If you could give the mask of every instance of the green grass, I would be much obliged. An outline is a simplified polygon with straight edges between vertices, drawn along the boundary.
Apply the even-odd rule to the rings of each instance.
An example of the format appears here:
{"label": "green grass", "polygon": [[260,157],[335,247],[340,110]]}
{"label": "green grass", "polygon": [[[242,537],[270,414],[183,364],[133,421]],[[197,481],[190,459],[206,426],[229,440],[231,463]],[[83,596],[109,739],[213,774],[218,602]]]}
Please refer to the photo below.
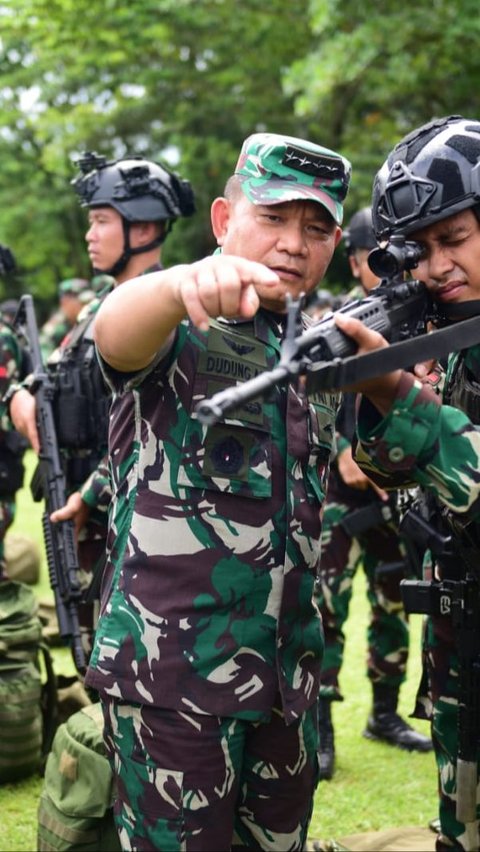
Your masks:
{"label": "green grass", "polygon": [[[365,675],[367,609],[363,571],[358,571],[356,579],[350,615],[347,626],[345,660],[341,675],[341,684],[345,702],[333,704],[333,714],[336,737],[336,771],[332,780],[320,782],[316,792],[314,813],[309,834],[313,838],[337,838],[356,833],[412,825],[426,827],[431,819],[437,816],[437,786],[435,760],[432,751],[426,754],[405,752],[382,743],[367,740],[362,735],[370,707],[371,689]],[[401,689],[399,710],[405,719],[412,710],[420,675],[420,660],[419,655],[421,624],[421,616],[411,616],[411,649],[406,682]],[[429,735],[429,726],[426,721],[408,720],[417,730]]]}
{"label": "green grass", "polygon": [[[341,676],[341,685],[346,701],[334,704],[334,719],[336,734],[337,768],[333,780],[319,783],[315,798],[315,806],[310,832],[310,838],[337,838],[358,832],[410,825],[425,826],[437,814],[436,773],[433,754],[410,753],[364,739],[361,734],[369,711],[371,696],[370,685],[365,676],[366,626],[368,615],[363,571],[357,573],[350,616],[347,627],[345,661]],[[0,852],[33,852],[36,848],[36,817],[38,798],[42,788],[42,779],[34,777],[21,783],[0,786]],[[411,650],[407,680],[401,691],[400,710],[405,718],[411,712],[420,673],[419,653],[421,616],[412,616],[411,621]],[[31,536],[43,545],[40,521],[42,506],[31,501],[29,490],[25,487],[19,495],[17,517],[13,529]],[[73,668],[68,649],[54,649],[57,674],[72,674]],[[48,578],[45,564],[37,590],[40,597],[48,596]],[[415,721],[411,724],[428,735],[428,723]],[[33,457],[29,454],[27,483],[33,467]]]}

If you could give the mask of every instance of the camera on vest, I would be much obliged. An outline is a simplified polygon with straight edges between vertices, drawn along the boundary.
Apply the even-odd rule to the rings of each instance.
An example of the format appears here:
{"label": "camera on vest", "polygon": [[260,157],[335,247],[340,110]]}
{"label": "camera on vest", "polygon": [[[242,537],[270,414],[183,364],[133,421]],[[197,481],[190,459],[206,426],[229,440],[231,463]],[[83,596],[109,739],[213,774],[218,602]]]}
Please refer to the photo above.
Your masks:
{"label": "camera on vest", "polygon": [[424,247],[414,241],[407,241],[403,235],[393,235],[386,246],[372,249],[368,256],[368,264],[373,273],[380,278],[393,278],[416,267],[424,254]]}

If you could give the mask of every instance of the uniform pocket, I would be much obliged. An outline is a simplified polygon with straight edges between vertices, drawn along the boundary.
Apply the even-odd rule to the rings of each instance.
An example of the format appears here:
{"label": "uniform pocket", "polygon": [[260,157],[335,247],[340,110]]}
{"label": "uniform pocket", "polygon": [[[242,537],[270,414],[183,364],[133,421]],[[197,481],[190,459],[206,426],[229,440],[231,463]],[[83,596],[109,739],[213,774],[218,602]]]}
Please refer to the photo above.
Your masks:
{"label": "uniform pocket", "polygon": [[212,397],[214,393],[222,391],[253,378],[266,368],[265,345],[228,327],[211,327],[208,339],[208,348],[200,354],[193,390],[190,417],[183,436],[177,482],[179,485],[259,499],[270,497],[272,492],[271,473],[272,459],[270,405],[262,399],[252,400],[232,410],[223,422],[208,427],[201,424],[195,416],[195,405],[203,399]]}
{"label": "uniform pocket", "polygon": [[244,497],[259,498],[270,498],[272,489],[271,474],[272,457],[270,433],[238,422],[234,424],[224,423],[215,425],[206,429],[193,419],[188,425],[185,433],[178,475],[178,484],[186,486],[240,495]]}

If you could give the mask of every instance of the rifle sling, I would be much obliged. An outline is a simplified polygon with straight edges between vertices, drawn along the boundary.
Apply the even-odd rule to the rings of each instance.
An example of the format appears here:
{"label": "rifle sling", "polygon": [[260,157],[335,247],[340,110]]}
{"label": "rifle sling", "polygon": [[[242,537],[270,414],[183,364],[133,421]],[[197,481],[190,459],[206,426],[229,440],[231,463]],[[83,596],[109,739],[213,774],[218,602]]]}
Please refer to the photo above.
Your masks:
{"label": "rifle sling", "polygon": [[445,357],[452,351],[458,351],[480,343],[480,316],[458,322],[451,326],[420,335],[414,338],[392,344],[388,347],[379,349],[362,355],[354,355],[327,362],[321,362],[308,368],[306,375],[307,392],[340,389],[364,380],[377,377],[399,368],[406,368],[423,361]]}

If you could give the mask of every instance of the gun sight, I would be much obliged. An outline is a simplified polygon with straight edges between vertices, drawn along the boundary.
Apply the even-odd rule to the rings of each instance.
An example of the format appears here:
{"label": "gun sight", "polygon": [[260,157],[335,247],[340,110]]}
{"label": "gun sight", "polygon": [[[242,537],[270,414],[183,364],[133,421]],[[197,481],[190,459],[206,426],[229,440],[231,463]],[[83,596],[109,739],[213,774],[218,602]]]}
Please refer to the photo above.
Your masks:
{"label": "gun sight", "polygon": [[401,235],[393,235],[385,247],[379,247],[372,250],[368,256],[368,264],[373,273],[380,278],[393,278],[416,267],[424,254],[424,248],[418,243],[414,241],[408,241]]}

